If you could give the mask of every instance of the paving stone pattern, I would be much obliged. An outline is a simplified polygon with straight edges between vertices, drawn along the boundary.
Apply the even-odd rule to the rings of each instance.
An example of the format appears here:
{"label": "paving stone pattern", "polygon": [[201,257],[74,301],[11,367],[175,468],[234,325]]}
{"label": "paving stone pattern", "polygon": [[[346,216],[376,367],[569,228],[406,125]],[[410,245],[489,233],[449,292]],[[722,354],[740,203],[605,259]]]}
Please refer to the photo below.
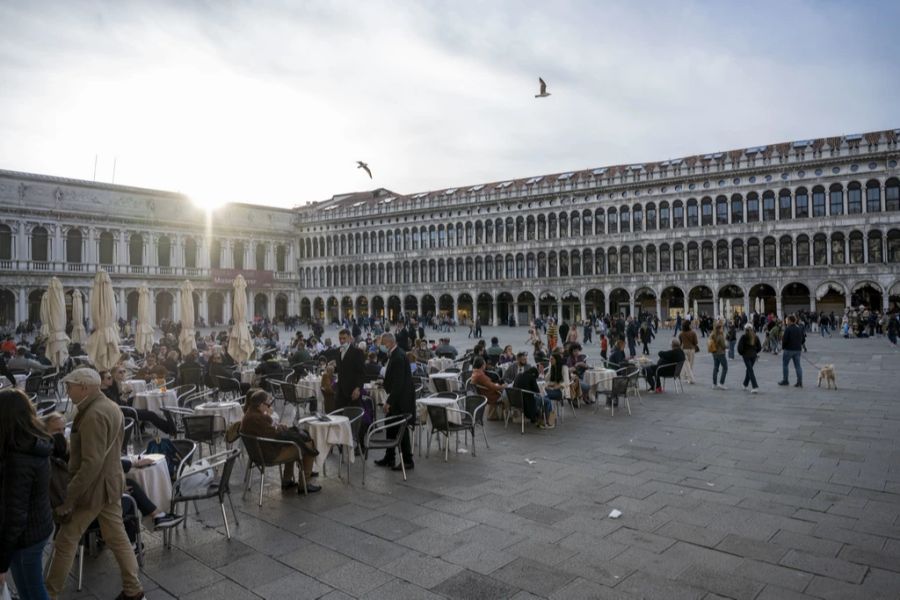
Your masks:
{"label": "paving stone pattern", "polygon": [[[753,397],[739,389],[744,370],[741,360],[729,361],[728,391],[711,390],[711,357],[702,351],[696,361],[697,384],[685,386],[685,393],[644,394],[641,400],[632,399],[632,416],[584,407],[554,430],[504,428],[502,423],[487,423],[488,450],[479,434],[477,459],[468,453],[416,457],[416,467],[405,484],[399,474],[368,464],[367,486],[361,486],[360,461],[352,466],[352,486],[337,478],[336,458],[320,494],[304,497],[282,492],[271,469],[263,507],[256,507],[256,493],[233,495],[240,523],[232,526],[233,540],[227,542],[218,506],[208,500],[174,536],[174,549],[163,549],[159,534],[145,534],[147,549],[142,577],[149,599],[253,598],[478,599],[526,598],[711,599],[900,598],[900,395],[895,387],[900,353],[884,339],[848,340],[810,335],[806,360],[835,365],[839,391],[817,389],[815,367],[804,359],[804,389],[778,387],[782,356],[763,355],[756,368],[762,393]],[[109,551],[87,560],[84,592],[67,591],[66,598],[111,598],[119,591],[118,571]],[[525,349],[526,329],[485,328],[485,334]],[[662,330],[653,344],[653,353],[668,345],[672,333]],[[452,336],[460,349],[471,347],[462,328]],[[238,489],[244,470],[238,465],[233,484]],[[624,513],[617,521],[607,517],[614,507]],[[595,344],[586,352],[600,356]]]}

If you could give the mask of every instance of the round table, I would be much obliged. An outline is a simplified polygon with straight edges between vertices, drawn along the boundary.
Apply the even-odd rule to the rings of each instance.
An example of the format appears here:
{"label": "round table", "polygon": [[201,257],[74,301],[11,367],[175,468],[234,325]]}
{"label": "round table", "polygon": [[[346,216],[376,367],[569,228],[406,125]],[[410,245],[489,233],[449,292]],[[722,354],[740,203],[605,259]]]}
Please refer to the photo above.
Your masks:
{"label": "round table", "polygon": [[612,388],[612,380],[616,375],[616,371],[611,369],[595,368],[594,369],[586,370],[583,375],[583,381],[591,386],[592,390],[601,391],[610,391]]}
{"label": "round table", "polygon": [[298,398],[306,398],[315,397],[317,400],[317,405],[320,410],[324,407],[324,396],[321,387],[321,377],[314,375],[309,375],[297,381],[295,386],[297,391]]}
{"label": "round table", "polygon": [[437,357],[432,359],[428,360],[427,364],[430,371],[434,371],[439,372],[449,368],[453,367],[455,363],[453,359]]}
{"label": "round table", "polygon": [[224,417],[226,425],[241,421],[244,413],[239,402],[229,401],[221,402],[209,402],[198,405],[194,409],[194,414],[199,415],[215,415]]}
{"label": "round table", "polygon": [[[427,421],[430,425],[430,417],[427,417],[427,406],[436,406],[444,408],[459,408],[459,404],[458,399],[428,396],[417,400],[417,403],[426,414]],[[447,419],[449,423],[461,424],[461,413],[453,411],[447,411]]]}
{"label": "round table", "polygon": [[147,391],[149,386],[146,381],[139,379],[131,379],[125,381],[125,385],[132,390],[134,394]]}
{"label": "round table", "polygon": [[387,393],[382,384],[376,382],[364,383],[364,389],[377,405],[382,405],[387,402]]}
{"label": "round table", "polygon": [[447,380],[449,391],[457,391],[461,388],[461,384],[459,378],[460,377],[459,373],[449,372],[443,372],[439,373],[432,373],[429,377],[432,387],[435,392],[437,391],[433,380],[438,379]]}
{"label": "round table", "polygon": [[349,457],[350,463],[354,462],[354,444],[351,426],[348,417],[340,415],[328,415],[329,421],[321,421],[315,417],[310,417],[302,421],[306,425],[310,436],[314,442],[319,453],[315,460],[316,469],[324,474],[325,460],[332,446],[338,445],[346,447],[345,454]]}
{"label": "round table", "polygon": [[[132,467],[130,471],[126,474],[126,478],[132,479],[142,487],[150,500],[161,510],[168,511],[170,507],[172,495],[172,483],[169,476],[168,466],[164,454],[147,454],[142,457],[154,460],[154,464],[140,468]],[[139,458],[133,456],[128,458],[133,462]]]}
{"label": "round table", "polygon": [[173,390],[168,390],[164,392],[160,391],[146,391],[135,394],[133,404],[134,409],[144,409],[152,411],[162,415],[162,407],[177,407],[177,396]]}

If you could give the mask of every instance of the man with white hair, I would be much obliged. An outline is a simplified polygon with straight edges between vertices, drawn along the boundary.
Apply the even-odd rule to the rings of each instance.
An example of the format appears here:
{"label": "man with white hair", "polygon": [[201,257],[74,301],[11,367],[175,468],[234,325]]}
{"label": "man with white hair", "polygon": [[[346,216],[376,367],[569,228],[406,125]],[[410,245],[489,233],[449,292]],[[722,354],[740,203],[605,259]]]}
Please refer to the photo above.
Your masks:
{"label": "man with white hair", "polygon": [[56,509],[57,518],[62,524],[55,539],[55,551],[45,585],[50,596],[55,599],[62,594],[81,537],[92,522],[98,519],[104,542],[111,550],[119,566],[124,589],[116,600],[141,600],[145,598],[138,575],[138,565],[123,523],[121,499],[125,481],[120,455],[124,435],[122,414],[118,406],[100,391],[101,379],[99,373],[91,368],[83,367],[74,370],[63,379],[68,395],[76,405],[77,409],[70,437],[69,480],[65,502]]}

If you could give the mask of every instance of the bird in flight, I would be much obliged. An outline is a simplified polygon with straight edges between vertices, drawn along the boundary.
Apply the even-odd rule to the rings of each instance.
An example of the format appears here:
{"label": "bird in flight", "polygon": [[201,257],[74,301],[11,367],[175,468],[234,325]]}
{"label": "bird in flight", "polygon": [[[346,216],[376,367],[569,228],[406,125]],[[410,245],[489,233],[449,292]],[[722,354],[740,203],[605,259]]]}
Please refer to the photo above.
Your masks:
{"label": "bird in flight", "polygon": [[368,164],[362,161],[357,161],[357,168],[360,168],[364,170],[369,176],[371,180],[372,178],[372,174]]}
{"label": "bird in flight", "polygon": [[543,79],[539,77],[540,89],[540,93],[535,95],[535,98],[540,98],[547,97],[551,95],[550,93],[546,91],[547,85]]}

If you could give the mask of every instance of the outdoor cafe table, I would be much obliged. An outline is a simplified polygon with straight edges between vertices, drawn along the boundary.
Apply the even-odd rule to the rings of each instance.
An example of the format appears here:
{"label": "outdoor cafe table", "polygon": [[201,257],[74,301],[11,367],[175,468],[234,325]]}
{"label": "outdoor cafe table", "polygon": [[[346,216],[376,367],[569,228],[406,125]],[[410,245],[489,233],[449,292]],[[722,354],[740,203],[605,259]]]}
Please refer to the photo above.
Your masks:
{"label": "outdoor cafe table", "polygon": [[387,402],[387,393],[381,382],[370,382],[368,383],[364,383],[364,389],[372,399],[376,405],[382,405]]}
{"label": "outdoor cafe table", "polygon": [[242,383],[252,384],[254,380],[255,374],[255,368],[246,367],[241,369],[240,374],[240,378]]}
{"label": "outdoor cafe table", "polygon": [[427,365],[429,369],[429,372],[437,372],[444,371],[445,369],[453,367],[455,363],[454,359],[437,357],[428,360]]}
{"label": "outdoor cafe table", "polygon": [[[458,399],[429,396],[417,400],[420,409],[427,414],[427,406],[438,406],[444,408],[459,408]],[[461,424],[461,414],[454,411],[447,411],[448,423]],[[429,424],[430,424],[430,417],[426,417]]]}
{"label": "outdoor cafe table", "polygon": [[345,453],[349,458],[350,463],[354,462],[353,440],[352,431],[348,417],[340,415],[328,415],[328,421],[322,421],[315,417],[307,417],[299,421],[305,424],[319,454],[315,458],[316,470],[324,474],[325,461],[332,446],[338,445],[346,447]]}
{"label": "outdoor cafe table", "polygon": [[222,416],[227,426],[233,423],[241,421],[243,416],[243,411],[239,402],[229,401],[221,402],[209,402],[198,405],[194,409],[194,415],[215,415]]}
{"label": "outdoor cafe table", "polygon": [[125,381],[126,386],[130,388],[134,394],[144,392],[148,390],[148,385],[146,381],[139,379],[131,379]]}
{"label": "outdoor cafe table", "polygon": [[434,373],[430,374],[429,378],[433,391],[437,391],[434,384],[434,379],[443,379],[447,380],[449,389],[451,391],[458,391],[461,386],[459,379],[459,373],[449,372],[442,372],[440,373]]}
{"label": "outdoor cafe table", "polygon": [[177,407],[177,394],[172,390],[168,390],[164,392],[160,391],[146,391],[138,393],[134,395],[133,407],[136,409],[144,409],[152,411],[162,416],[162,407]]}
{"label": "outdoor cafe table", "polygon": [[[168,510],[172,496],[172,487],[165,455],[161,454],[147,454],[142,457],[154,460],[153,464],[146,467],[138,468],[133,466],[127,474],[125,478],[132,479],[142,487],[150,500],[158,507],[163,510]],[[137,460],[138,456],[129,456],[129,460],[133,462]]]}
{"label": "outdoor cafe table", "polygon": [[591,386],[591,389],[597,392],[610,391],[612,388],[612,381],[616,374],[616,370],[601,368],[594,368],[583,372],[583,379],[587,384]]}
{"label": "outdoor cafe table", "polygon": [[298,398],[309,398],[314,396],[317,400],[317,406],[320,410],[324,408],[324,395],[321,389],[321,378],[313,374],[304,377],[297,381],[295,386],[297,391]]}

